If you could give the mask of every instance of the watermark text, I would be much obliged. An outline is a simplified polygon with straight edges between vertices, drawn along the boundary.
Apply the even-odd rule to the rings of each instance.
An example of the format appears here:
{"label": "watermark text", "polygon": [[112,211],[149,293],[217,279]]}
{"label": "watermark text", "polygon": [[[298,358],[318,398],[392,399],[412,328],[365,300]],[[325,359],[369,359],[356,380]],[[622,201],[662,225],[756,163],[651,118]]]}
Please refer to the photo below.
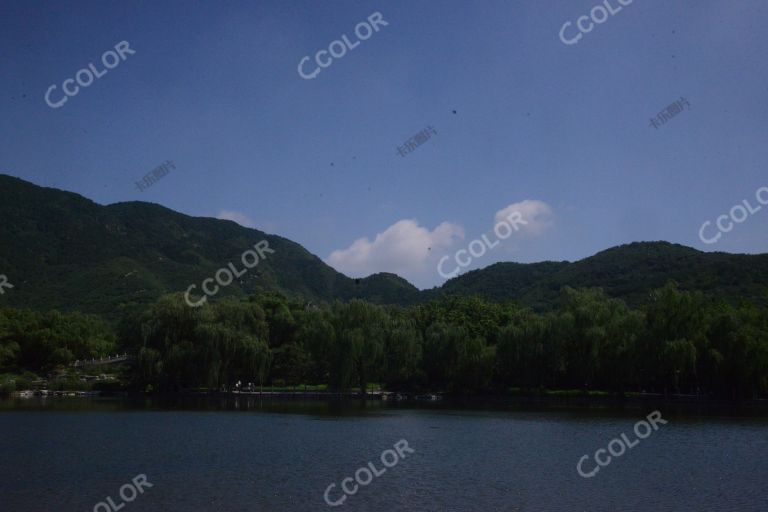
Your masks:
{"label": "watermark text", "polygon": [[576,466],[577,472],[584,478],[592,478],[599,472],[602,467],[608,466],[611,462],[613,457],[617,458],[623,455],[628,449],[632,449],[639,444],[640,440],[645,439],[650,436],[652,432],[659,429],[659,424],[667,424],[668,422],[661,417],[661,413],[657,410],[652,412],[647,416],[647,420],[642,420],[636,423],[633,430],[636,437],[632,442],[625,433],[621,434],[620,438],[614,438],[607,445],[607,450],[603,448],[598,449],[594,454],[593,458],[597,465],[589,472],[584,472],[583,465],[590,457],[589,455],[582,456]]}
{"label": "watermark text", "polygon": [[324,500],[328,505],[333,507],[343,505],[348,496],[352,496],[358,492],[360,486],[367,486],[373,481],[374,477],[378,478],[386,472],[388,468],[391,468],[398,464],[399,460],[406,458],[406,453],[415,453],[415,450],[409,447],[407,441],[403,439],[394,444],[393,449],[387,449],[380,455],[380,460],[383,467],[377,469],[373,462],[368,462],[367,467],[362,467],[355,471],[354,478],[350,477],[344,478],[341,482],[341,489],[344,493],[336,499],[332,499],[331,494],[337,486],[336,482],[331,484],[326,488],[324,495]]}
{"label": "watermark text", "polygon": [[350,41],[346,34],[342,35],[340,40],[337,39],[330,43],[327,50],[324,49],[317,52],[314,57],[314,62],[319,66],[307,73],[306,63],[312,59],[308,56],[302,58],[298,66],[298,73],[303,79],[308,80],[316,78],[323,69],[327,68],[333,63],[333,59],[341,59],[347,52],[352,50],[359,46],[361,41],[369,39],[373,34],[381,29],[380,27],[387,26],[389,23],[384,20],[381,12],[376,12],[367,17],[367,21],[362,21],[356,25],[354,31],[357,39],[354,43]]}
{"label": "watermark text", "polygon": [[132,483],[125,484],[119,488],[119,496],[122,501],[117,505],[112,497],[106,497],[104,501],[97,503],[93,508],[93,512],[115,512],[125,507],[126,504],[135,500],[139,495],[144,493],[144,487],[151,488],[155,485],[149,482],[148,483],[146,474],[140,474],[132,479]]}
{"label": "watermark text", "polygon": [[[229,286],[233,282],[235,278],[239,278],[249,270],[256,267],[260,260],[266,259],[266,254],[276,252],[269,247],[268,241],[263,240],[254,245],[254,249],[246,250],[241,256],[241,261],[245,269],[238,271],[232,262],[228,262],[228,267],[219,269],[215,274],[215,278],[207,278],[202,281],[201,287],[205,295],[196,302],[191,302],[190,293],[197,285],[190,285],[184,295],[185,300],[188,305],[192,307],[198,307],[206,304],[208,296],[214,296],[220,290],[219,285],[223,287]],[[215,282],[219,284],[212,288],[208,287]]]}
{"label": "watermark text", "polygon": [[67,102],[69,98],[77,95],[80,91],[80,87],[85,88],[89,87],[95,80],[100,78],[107,74],[108,70],[114,69],[123,61],[127,60],[127,55],[136,54],[135,50],[131,49],[127,41],[121,41],[114,46],[114,50],[110,49],[102,54],[101,61],[103,67],[100,72],[93,63],[89,63],[88,68],[83,68],[76,72],[74,79],[70,78],[64,80],[61,86],[64,95],[57,93],[59,97],[58,101],[52,101],[52,97],[58,86],[54,84],[49,87],[46,92],[44,98],[48,106],[52,108],[60,108]]}
{"label": "watermark text", "polygon": [[520,225],[524,225],[528,224],[519,211],[513,211],[503,220],[496,223],[493,230],[497,238],[492,243],[486,234],[482,234],[481,239],[475,239],[468,244],[467,249],[460,249],[454,255],[454,260],[458,266],[453,270],[446,273],[443,268],[445,263],[450,260],[450,256],[444,256],[438,261],[437,270],[440,276],[446,279],[450,279],[457,276],[461,272],[461,268],[465,268],[469,266],[474,258],[478,258],[484,255],[488,251],[493,249],[499,245],[501,240],[505,240],[515,232],[520,230]]}
{"label": "watermark text", "polygon": [[7,275],[1,274],[0,277],[0,295],[4,294],[5,292],[6,291],[2,288],[6,288],[11,289],[15,287],[8,281]]}
{"label": "watermark text", "polygon": [[723,233],[727,233],[733,230],[734,226],[734,222],[738,224],[746,221],[749,216],[754,215],[763,209],[761,205],[768,205],[768,187],[764,186],[757,189],[755,193],[755,199],[759,205],[753,206],[748,199],[744,199],[741,204],[734,205],[730,210],[728,214],[718,216],[715,223],[717,230],[716,234],[711,234],[715,227],[709,228],[714,224],[710,221],[704,222],[700,228],[699,233],[699,238],[706,244],[714,244],[721,238]]}

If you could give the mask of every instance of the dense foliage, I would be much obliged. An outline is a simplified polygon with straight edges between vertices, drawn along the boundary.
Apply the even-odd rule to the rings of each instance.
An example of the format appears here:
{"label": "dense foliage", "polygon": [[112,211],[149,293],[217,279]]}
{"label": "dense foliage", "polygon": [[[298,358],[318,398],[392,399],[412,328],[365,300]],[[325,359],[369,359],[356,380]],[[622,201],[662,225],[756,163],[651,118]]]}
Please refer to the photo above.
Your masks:
{"label": "dense foliage", "polygon": [[12,369],[26,369],[41,371],[68,364],[78,359],[83,360],[114,353],[116,349],[116,338],[107,325],[99,318],[78,313],[64,314],[55,311],[44,313],[22,310],[0,309],[0,368]]}
{"label": "dense foliage", "polygon": [[389,390],[441,391],[461,393],[551,389],[605,390],[615,392],[693,393],[732,399],[762,397],[768,395],[768,309],[745,303],[739,306],[710,301],[702,294],[682,291],[673,283],[652,292],[644,305],[636,310],[596,289],[563,289],[554,308],[542,314],[513,303],[490,303],[477,298],[451,297],[411,307],[379,306],[361,300],[315,304],[272,293],[258,294],[247,300],[229,298],[198,308],[188,307],[179,294],[166,295],[143,311],[123,318],[116,337],[100,319],[82,314],[41,313],[18,310],[0,310],[0,371],[50,371],[80,359],[103,356],[119,350],[136,356],[129,378],[135,388],[174,391],[197,388],[216,389],[231,388],[236,382],[285,386],[325,384],[333,390],[366,389],[369,383],[379,383]]}
{"label": "dense foliage", "polygon": [[709,301],[701,294],[681,291],[672,283],[652,292],[643,308],[633,309],[620,300],[607,297],[600,289],[564,289],[554,310],[540,314],[519,305],[491,303],[475,298],[454,297],[408,308],[379,306],[358,300],[316,305],[268,293],[246,301],[227,300],[197,309],[187,307],[178,296],[166,296],[141,315],[123,323],[121,339],[138,357],[137,384],[170,389],[197,387],[217,388],[230,386],[237,381],[279,385],[328,384],[331,389],[364,388],[371,382],[382,383],[387,389],[459,392],[505,392],[512,388],[532,391],[544,388],[701,394],[736,399],[768,394],[768,309],[745,304],[739,307]]}

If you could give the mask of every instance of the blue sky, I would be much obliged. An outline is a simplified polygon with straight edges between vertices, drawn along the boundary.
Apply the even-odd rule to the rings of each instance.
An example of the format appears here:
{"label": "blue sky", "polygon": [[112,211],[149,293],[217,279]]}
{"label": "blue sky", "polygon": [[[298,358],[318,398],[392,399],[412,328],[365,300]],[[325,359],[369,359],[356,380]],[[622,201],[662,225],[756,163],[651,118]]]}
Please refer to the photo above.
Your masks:
{"label": "blue sky", "polygon": [[[597,0],[523,2],[482,0],[185,2],[49,2],[4,0],[0,5],[0,171],[39,184],[77,192],[101,204],[136,200],[151,201],[193,216],[226,216],[296,241],[347,274],[357,276],[379,271],[396,271],[421,288],[441,284],[435,262],[493,230],[496,214],[512,205],[527,205],[532,224],[466,267],[482,268],[496,261],[576,260],[618,244],[641,240],[666,240],[710,251],[768,253],[768,206],[708,246],[699,239],[699,228],[748,198],[754,205],[756,189],[768,185],[768,62],[768,2],[635,0],[570,46],[557,36],[563,25],[589,13]],[[136,52],[55,110],[45,103],[45,92],[93,62],[123,40]],[[345,34],[355,42],[354,27],[376,11],[388,24],[309,81],[298,76],[297,65]],[[140,192],[133,183],[167,159],[177,167],[149,189]],[[683,96],[691,106],[655,130],[649,119]],[[403,158],[396,148],[428,126],[437,133]]]}

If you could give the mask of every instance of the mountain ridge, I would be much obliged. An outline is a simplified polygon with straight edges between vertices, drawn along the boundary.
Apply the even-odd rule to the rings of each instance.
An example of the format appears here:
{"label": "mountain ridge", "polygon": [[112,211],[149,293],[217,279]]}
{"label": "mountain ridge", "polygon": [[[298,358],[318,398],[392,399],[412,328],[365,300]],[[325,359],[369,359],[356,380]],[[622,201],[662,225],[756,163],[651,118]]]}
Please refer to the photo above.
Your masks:
{"label": "mountain ridge", "polygon": [[609,295],[637,304],[652,289],[674,279],[683,288],[720,296],[732,302],[745,299],[765,304],[768,298],[768,255],[708,253],[670,242],[635,242],[605,249],[581,260],[527,263],[499,262],[458,276],[437,287],[421,291],[397,274],[382,272],[355,279],[336,271],[296,242],[227,220],[188,216],[156,203],[131,201],[102,205],[76,193],[36,185],[15,177],[0,174],[0,186],[5,199],[0,205],[3,222],[0,228],[0,274],[6,274],[15,288],[0,297],[0,305],[38,309],[80,310],[111,317],[126,309],[141,308],[167,293],[181,292],[215,273],[262,239],[275,251],[230,286],[222,287],[216,297],[241,296],[268,290],[316,301],[364,299],[374,303],[406,305],[452,295],[473,295],[493,301],[518,301],[537,310],[549,309],[563,287],[603,287]]}

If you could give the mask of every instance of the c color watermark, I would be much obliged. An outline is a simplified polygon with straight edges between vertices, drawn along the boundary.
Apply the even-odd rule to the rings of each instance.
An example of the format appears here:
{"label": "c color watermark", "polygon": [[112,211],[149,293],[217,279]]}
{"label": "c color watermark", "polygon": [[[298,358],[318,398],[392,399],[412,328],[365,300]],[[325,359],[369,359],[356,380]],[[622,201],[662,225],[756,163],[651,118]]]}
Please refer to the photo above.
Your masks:
{"label": "c color watermark", "polygon": [[111,497],[106,497],[105,501],[97,503],[93,508],[93,512],[115,512],[125,507],[126,504],[135,500],[139,494],[145,493],[143,487],[151,488],[155,485],[147,481],[147,477],[144,473],[132,478],[132,483],[125,484],[119,488],[119,495],[122,501],[117,505]]}
{"label": "c color watermark", "polygon": [[7,276],[3,274],[1,275],[0,276],[0,295],[4,294],[5,292],[4,288],[12,289],[14,287],[8,280]]}
{"label": "c color watermark", "polygon": [[[460,269],[469,266],[474,258],[482,257],[487,250],[491,250],[500,244],[500,240],[504,240],[511,236],[514,231],[520,231],[518,224],[525,225],[529,223],[522,218],[522,214],[518,211],[513,211],[502,221],[496,223],[494,227],[494,232],[497,238],[493,243],[489,240],[487,235],[483,234],[481,239],[475,239],[468,244],[467,249],[458,250],[454,255],[454,260],[458,265],[455,269],[448,273],[443,272],[443,266],[450,257],[444,255],[439,261],[437,267],[438,272],[441,277],[448,279],[455,277],[460,273]],[[459,259],[463,255],[467,255],[468,252],[470,256],[465,259]]]}
{"label": "c color watermark", "polygon": [[[593,470],[589,472],[584,472],[582,466],[587,459],[589,459],[589,455],[582,456],[576,466],[577,472],[584,478],[592,478],[600,471],[601,467],[606,467],[611,463],[612,457],[619,457],[623,455],[627,449],[633,449],[641,440],[650,436],[653,431],[658,430],[658,424],[667,424],[668,422],[661,418],[661,414],[659,410],[651,412],[647,417],[648,421],[642,420],[636,423],[633,430],[637,439],[632,442],[628,439],[626,434],[622,433],[620,437],[612,439],[607,445],[607,450],[603,448],[598,449],[594,454],[594,459],[597,464]],[[609,452],[611,455],[604,459],[600,456]]]}
{"label": "c color watermark", "polygon": [[[106,69],[99,72],[91,61],[87,68],[83,68],[76,72],[74,79],[70,78],[63,81],[62,85],[62,89],[65,95],[59,100],[55,102],[51,102],[51,96],[55,89],[57,89],[57,85],[52,85],[48,88],[44,97],[48,106],[52,108],[60,108],[68,101],[69,97],[74,97],[79,93],[80,87],[87,88],[96,80],[107,74],[108,70],[113,69],[119,65],[121,61],[127,60],[127,55],[135,54],[137,52],[130,48],[128,41],[121,41],[115,45],[114,51],[110,49],[102,54],[101,59],[101,63]],[[74,85],[76,81],[78,85]]]}
{"label": "c color watermark", "polygon": [[[212,296],[218,293],[220,284],[223,287],[229,286],[233,282],[234,278],[238,278],[245,274],[248,270],[257,266],[260,260],[266,259],[265,253],[274,253],[275,251],[269,247],[268,241],[263,240],[254,245],[255,252],[253,249],[246,250],[241,256],[241,261],[245,269],[238,271],[234,266],[232,262],[228,262],[228,268],[221,268],[215,274],[215,278],[207,278],[202,281],[201,287],[206,296],[204,296],[196,302],[192,302],[190,298],[190,292],[197,286],[193,284],[189,286],[184,295],[185,300],[188,305],[192,307],[198,307],[204,305],[207,301],[208,296]],[[207,286],[215,281],[218,283],[213,290]]]}
{"label": "c color watermark", "polygon": [[[591,10],[589,16],[585,15],[580,16],[576,21],[576,26],[578,27],[579,33],[572,37],[566,38],[565,31],[573,24],[570,20],[563,24],[559,33],[560,40],[567,45],[573,45],[579,42],[583,35],[592,31],[596,24],[601,24],[607,21],[610,15],[614,16],[623,9],[621,6],[629,6],[634,0],[617,0],[620,5],[616,6],[611,4],[609,0],[604,0],[602,4],[595,5]],[[582,22],[589,22],[588,25]]]}
{"label": "c color watermark", "polygon": [[[381,463],[384,467],[379,470],[377,470],[373,462],[369,462],[367,467],[362,467],[355,471],[354,479],[351,477],[344,478],[341,482],[341,488],[344,494],[335,500],[332,500],[330,494],[336,486],[336,482],[331,484],[326,488],[324,495],[324,500],[328,505],[333,507],[343,505],[348,496],[352,496],[358,492],[360,486],[367,486],[373,481],[374,477],[379,477],[385,473],[387,469],[395,466],[402,459],[406,458],[404,453],[415,453],[415,450],[409,447],[407,441],[403,439],[394,444],[394,449],[388,449],[383,452],[380,457]],[[348,484],[353,484],[349,488]]]}
{"label": "c color watermark", "polygon": [[[333,60],[342,58],[348,50],[351,51],[360,45],[360,41],[364,41],[368,39],[376,32],[380,30],[379,26],[386,26],[389,24],[383,18],[381,12],[376,12],[367,17],[367,22],[363,21],[357,24],[354,30],[358,40],[352,44],[346,34],[342,35],[341,40],[335,40],[329,44],[328,50],[321,50],[316,53],[314,57],[315,63],[319,66],[309,73],[305,72],[304,67],[306,62],[311,60],[309,56],[302,58],[298,66],[298,72],[301,77],[306,80],[314,79],[321,72],[321,68],[327,68],[332,64]],[[321,55],[325,55],[326,59],[321,59]],[[330,58],[328,55],[330,51]]]}
{"label": "c color watermark", "polygon": [[716,220],[716,224],[718,231],[714,236],[705,236],[705,232],[712,224],[711,220],[703,223],[699,231],[699,238],[706,244],[714,244],[721,238],[723,233],[730,232],[734,227],[734,223],[744,223],[750,215],[753,215],[762,210],[762,205],[768,205],[768,187],[764,186],[756,190],[755,195],[755,200],[760,204],[755,207],[750,203],[748,199],[744,199],[741,204],[734,205],[727,214],[720,215]]}

